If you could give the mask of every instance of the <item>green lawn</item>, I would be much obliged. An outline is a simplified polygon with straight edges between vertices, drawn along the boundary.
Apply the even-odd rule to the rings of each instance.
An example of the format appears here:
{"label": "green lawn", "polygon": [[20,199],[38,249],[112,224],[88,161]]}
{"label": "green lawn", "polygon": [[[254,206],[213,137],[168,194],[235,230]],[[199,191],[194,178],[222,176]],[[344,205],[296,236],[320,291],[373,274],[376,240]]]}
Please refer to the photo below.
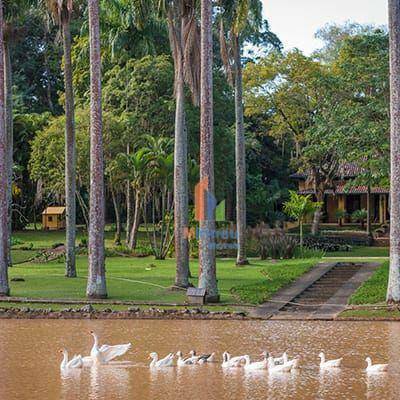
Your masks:
{"label": "green lawn", "polygon": [[327,257],[389,257],[389,247],[374,247],[358,246],[354,246],[351,251],[337,252],[328,252],[324,255]]}
{"label": "green lawn", "polygon": [[[13,233],[13,238],[17,239],[22,242],[12,247],[15,249],[28,248],[36,250],[41,250],[51,248],[54,244],[65,243],[65,231],[61,230],[60,231],[26,230],[24,231],[18,231]],[[114,232],[107,230],[105,232],[105,244],[107,248],[114,247]],[[78,245],[82,238],[87,238],[87,232],[78,229],[76,241]],[[146,241],[147,242],[146,234],[144,231],[140,231],[138,237],[139,245]],[[125,234],[123,234],[121,240],[125,241]]]}
{"label": "green lawn", "polygon": [[350,304],[373,304],[385,302],[386,296],[388,278],[389,266],[389,262],[385,262],[373,275],[370,279],[365,282],[352,296],[350,299]]}
{"label": "green lawn", "polygon": [[[365,228],[363,229],[362,230],[360,224],[347,224],[340,226],[337,224],[328,224],[324,223],[320,225],[321,233],[327,232],[336,233],[351,231],[360,233],[366,233]],[[303,230],[304,234],[308,234],[312,232],[311,231],[312,224],[304,224],[303,226]],[[299,231],[299,227],[295,227],[291,229],[290,230],[291,233],[298,233]],[[379,225],[373,224],[372,228],[374,229],[378,227],[379,227]]]}
{"label": "green lawn", "polygon": [[[233,260],[218,260],[217,265],[218,281],[222,302],[236,303],[243,302],[255,304],[259,303],[270,297],[277,289],[291,282],[308,270],[320,260],[308,259],[306,260],[284,260],[275,262],[252,260],[251,265],[243,267],[236,267]],[[172,259],[157,261],[150,257],[144,258],[110,257],[106,260],[108,292],[110,299],[121,300],[159,302],[183,302],[185,297],[183,292],[169,290],[174,281],[175,263]],[[40,264],[29,263],[16,265],[10,269],[10,278],[19,277],[24,278],[25,282],[11,282],[11,296],[35,298],[84,299],[85,293],[87,270],[87,256],[78,256],[77,263],[78,279],[69,279],[64,277],[64,262],[56,261]],[[193,261],[191,265],[192,275],[197,276],[197,261]],[[18,257],[22,257],[21,251],[17,251]],[[195,285],[197,280],[192,280]]]}

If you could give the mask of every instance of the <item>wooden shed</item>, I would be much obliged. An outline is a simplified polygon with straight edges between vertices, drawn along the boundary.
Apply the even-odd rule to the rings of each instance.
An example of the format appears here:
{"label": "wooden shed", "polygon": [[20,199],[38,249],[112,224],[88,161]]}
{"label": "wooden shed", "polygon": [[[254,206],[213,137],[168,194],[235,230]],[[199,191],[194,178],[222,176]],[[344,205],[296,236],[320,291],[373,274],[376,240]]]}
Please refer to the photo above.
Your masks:
{"label": "wooden shed", "polygon": [[65,228],[65,215],[66,207],[47,207],[42,214],[42,225],[44,230],[59,230]]}

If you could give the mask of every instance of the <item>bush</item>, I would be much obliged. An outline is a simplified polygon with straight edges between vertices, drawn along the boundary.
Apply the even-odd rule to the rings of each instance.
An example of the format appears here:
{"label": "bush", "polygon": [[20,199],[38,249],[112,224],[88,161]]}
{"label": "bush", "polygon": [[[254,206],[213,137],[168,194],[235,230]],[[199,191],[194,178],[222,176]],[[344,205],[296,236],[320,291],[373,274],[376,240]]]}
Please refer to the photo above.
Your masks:
{"label": "bush", "polygon": [[80,239],[79,243],[79,247],[82,248],[87,248],[88,244],[88,237],[84,236]]}
{"label": "bush", "polygon": [[365,222],[368,216],[368,214],[367,210],[363,209],[362,209],[354,211],[351,215],[351,218],[353,222],[359,222],[361,225],[362,230],[364,227]]}
{"label": "bush", "polygon": [[307,236],[309,237],[304,238],[304,247],[314,250],[319,250],[325,252],[352,251],[352,246],[346,243],[342,243],[343,238],[335,237],[311,236]]}
{"label": "bush", "polygon": [[262,260],[269,258],[276,259],[289,259],[294,257],[295,251],[298,245],[298,237],[290,236],[282,229],[277,228],[273,229],[269,228],[265,223],[261,223],[256,227],[252,229],[252,235],[257,244],[257,250],[259,255]]}
{"label": "bush", "polygon": [[306,247],[300,248],[302,247],[298,246],[295,251],[294,258],[299,259],[313,259],[311,258],[319,259],[325,256],[325,251],[321,249],[311,249]]}
{"label": "bush", "polygon": [[19,245],[24,243],[23,241],[17,238],[13,237],[11,239],[11,246]]}

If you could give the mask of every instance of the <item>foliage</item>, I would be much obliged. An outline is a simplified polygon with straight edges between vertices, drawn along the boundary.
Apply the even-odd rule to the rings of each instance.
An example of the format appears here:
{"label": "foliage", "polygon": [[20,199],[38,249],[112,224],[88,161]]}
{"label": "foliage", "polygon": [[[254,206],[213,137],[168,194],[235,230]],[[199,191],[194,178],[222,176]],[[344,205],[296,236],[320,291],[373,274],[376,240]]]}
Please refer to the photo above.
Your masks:
{"label": "foliage", "polygon": [[311,195],[303,196],[294,191],[290,191],[290,199],[284,203],[284,212],[290,217],[294,219],[299,222],[300,228],[300,247],[304,246],[303,245],[303,224],[306,217],[313,213],[316,209],[321,208],[322,204],[318,202],[313,202]]}
{"label": "foliage", "polygon": [[14,237],[12,237],[11,240],[11,246],[14,246],[23,244],[23,241],[18,238]]}
{"label": "foliage", "polygon": [[335,213],[335,217],[339,220],[344,218],[348,215],[347,214],[346,210],[341,209],[337,209]]}
{"label": "foliage", "polygon": [[319,236],[306,236],[303,241],[304,247],[314,250],[320,250],[326,252],[349,252],[353,249],[351,245],[342,243],[342,241],[333,239],[329,237]]}
{"label": "foliage", "polygon": [[359,209],[361,210],[357,210],[352,213],[351,216],[352,221],[356,222],[360,222],[362,229],[364,226],[366,218],[367,220],[368,213],[366,209]]}
{"label": "foliage", "polygon": [[266,224],[262,223],[251,229],[252,237],[257,241],[258,250],[261,260],[264,260],[269,258],[276,259],[288,259],[293,258],[296,249],[298,245],[298,241],[296,237],[288,235],[284,230],[276,228],[277,229],[270,229]]}
{"label": "foliage", "polygon": [[174,115],[173,84],[173,67],[169,56],[161,56],[155,57],[147,56],[141,59],[128,61],[123,66],[117,65],[105,75],[106,84],[104,86],[104,109],[115,112],[123,117],[126,124],[125,138],[127,143],[134,144],[143,134],[171,136],[173,131]]}

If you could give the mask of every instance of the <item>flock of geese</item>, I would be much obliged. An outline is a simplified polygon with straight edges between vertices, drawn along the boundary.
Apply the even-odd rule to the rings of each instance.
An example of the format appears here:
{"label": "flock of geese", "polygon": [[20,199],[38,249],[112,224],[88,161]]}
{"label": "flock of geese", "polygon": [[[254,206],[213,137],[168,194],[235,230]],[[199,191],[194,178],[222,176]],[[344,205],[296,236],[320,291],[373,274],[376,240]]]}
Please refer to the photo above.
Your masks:
{"label": "flock of geese", "polygon": [[[106,364],[118,357],[124,355],[131,347],[130,343],[118,345],[104,345],[100,346],[98,336],[92,331],[89,333],[93,336],[94,342],[89,356],[83,357],[80,355],[75,355],[70,361],[67,350],[63,349],[59,351],[63,354],[63,359],[60,365],[60,369],[62,373],[67,373],[74,370],[95,365]],[[299,358],[289,359],[287,352],[283,353],[281,357],[275,358],[265,351],[261,354],[262,360],[252,362],[249,355],[236,356],[232,357],[230,353],[224,351],[222,359],[222,368],[243,368],[246,370],[267,370],[271,373],[279,372],[288,373],[299,368],[300,362]],[[193,349],[185,359],[181,351],[175,353],[170,353],[165,357],[160,359],[157,353],[153,352],[149,354],[150,363],[149,368],[163,368],[175,366],[175,357],[177,358],[176,365],[180,367],[191,365],[199,365],[207,363],[215,362],[215,353],[205,354],[198,355]],[[343,358],[331,360],[326,360],[325,355],[322,351],[319,355],[320,361],[319,367],[324,370],[341,368]],[[388,364],[372,364],[371,358],[367,356],[366,360],[367,366],[365,371],[369,373],[384,372],[388,370]]]}

